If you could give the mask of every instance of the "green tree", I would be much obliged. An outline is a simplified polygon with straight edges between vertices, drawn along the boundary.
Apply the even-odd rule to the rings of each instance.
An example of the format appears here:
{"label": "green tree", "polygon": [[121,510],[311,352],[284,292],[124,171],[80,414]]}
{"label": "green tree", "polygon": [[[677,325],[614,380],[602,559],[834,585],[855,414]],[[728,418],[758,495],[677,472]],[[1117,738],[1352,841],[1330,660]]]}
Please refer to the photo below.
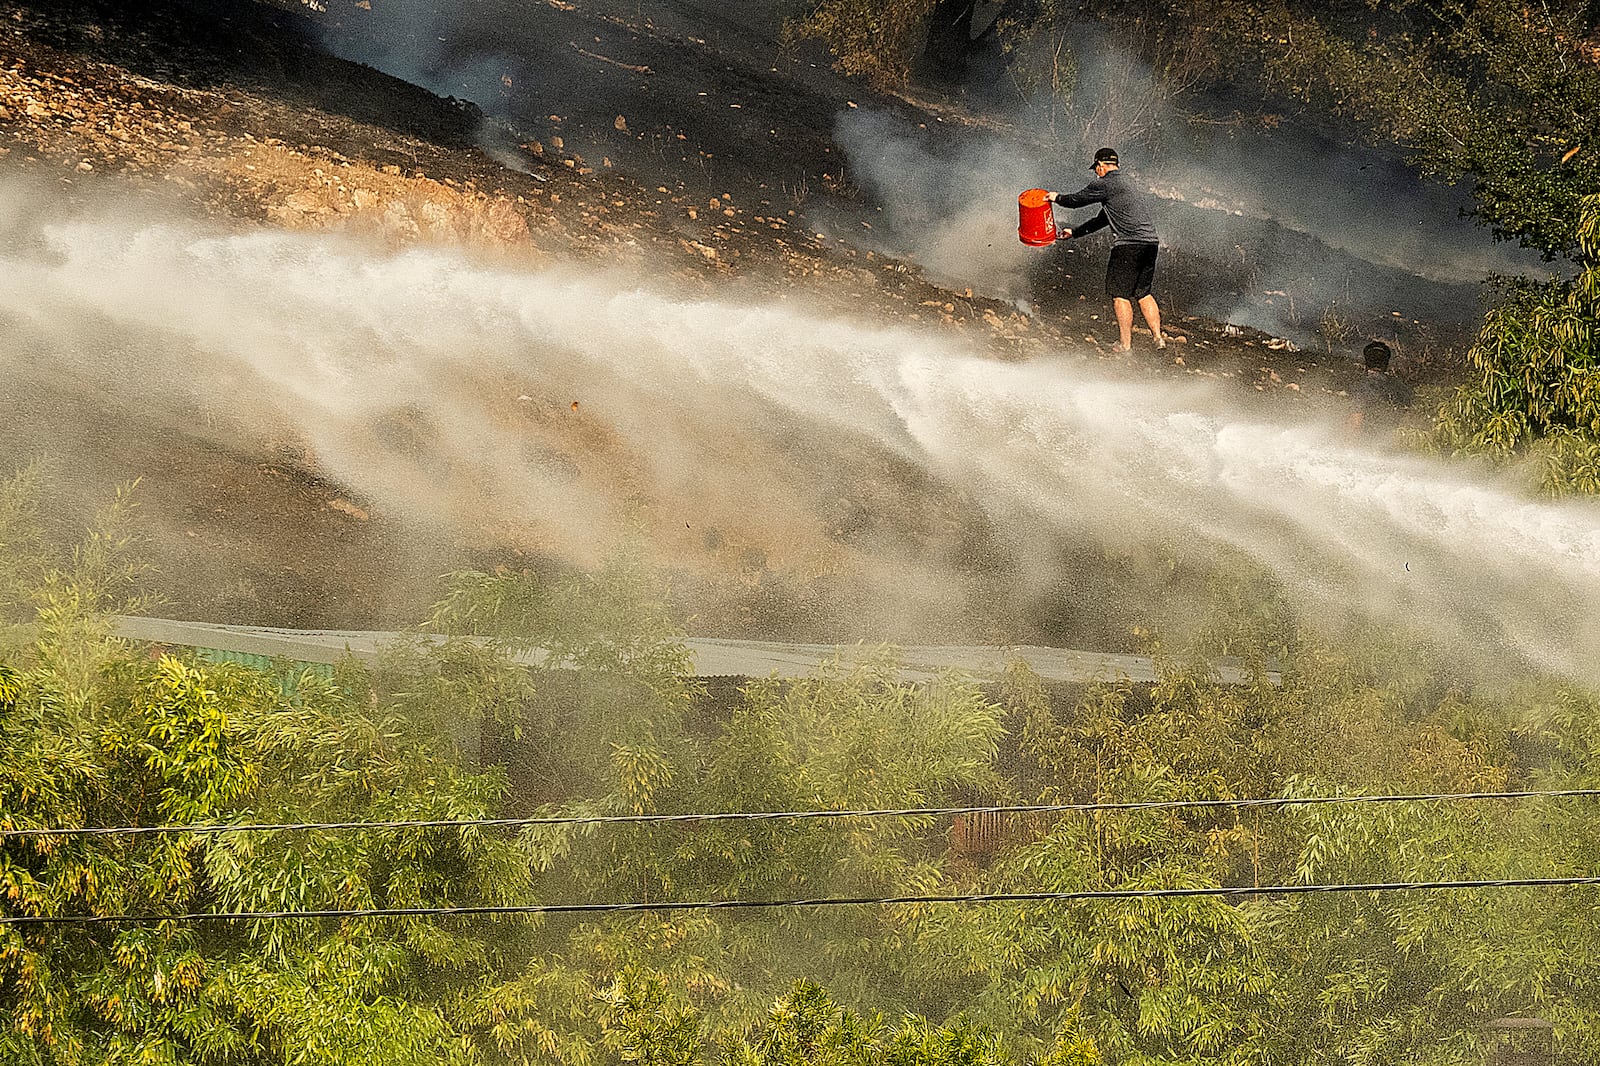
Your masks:
{"label": "green tree", "polygon": [[1467,357],[1473,376],[1443,407],[1435,433],[1437,444],[1457,454],[1479,454],[1502,460],[1531,457],[1538,462],[1540,484],[1551,494],[1600,493],[1600,194],[1583,199],[1577,225],[1580,269],[1574,279],[1545,282],[1509,282],[1503,300],[1490,311]]}
{"label": "green tree", "polygon": [[[486,826],[410,826],[94,836],[0,836],[0,917],[146,915],[148,922],[0,927],[0,1058],[36,1066],[145,1062],[225,1066],[369,1062],[587,1066],[1094,1066],[1099,1063],[1469,1063],[1481,1060],[1484,1022],[1510,1014],[1551,1019],[1563,1057],[1582,1062],[1600,1052],[1600,916],[1589,888],[1326,894],[1226,901],[1213,897],[543,917],[441,916],[171,920],[173,915],[404,907],[1127,889],[1575,876],[1600,873],[1600,823],[1590,797],[1545,800],[1068,812],[998,821],[993,852],[977,857],[933,817],[542,826],[517,834]],[[907,684],[892,652],[800,682],[759,681],[716,703],[694,688],[657,584],[626,560],[597,575],[542,584],[523,574],[459,578],[432,624],[458,630],[442,643],[417,638],[373,670],[345,662],[331,676],[211,664],[106,641],[101,618],[35,635],[0,662],[0,828],[481,819],[531,811],[590,814],[936,806],[983,798],[1119,802],[1594,787],[1600,780],[1600,705],[1592,693],[1533,680],[1470,685],[1396,632],[1345,631],[1334,641],[1245,622],[1240,650],[1271,641],[1280,670],[1223,685],[1203,660],[1159,655],[1156,684],[1107,683],[1064,691],[1015,666],[998,692],[957,676]],[[496,738],[475,744],[462,719]]]}

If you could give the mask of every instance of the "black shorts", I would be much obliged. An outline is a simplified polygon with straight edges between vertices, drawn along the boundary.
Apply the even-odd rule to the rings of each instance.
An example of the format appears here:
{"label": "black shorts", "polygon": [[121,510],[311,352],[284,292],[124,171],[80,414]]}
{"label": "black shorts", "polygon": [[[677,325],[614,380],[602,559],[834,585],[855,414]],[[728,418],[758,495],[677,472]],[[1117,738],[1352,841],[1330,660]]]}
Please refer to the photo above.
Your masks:
{"label": "black shorts", "polygon": [[1105,294],[1110,297],[1137,300],[1149,294],[1152,288],[1159,245],[1153,242],[1140,242],[1112,246],[1108,263],[1105,285]]}

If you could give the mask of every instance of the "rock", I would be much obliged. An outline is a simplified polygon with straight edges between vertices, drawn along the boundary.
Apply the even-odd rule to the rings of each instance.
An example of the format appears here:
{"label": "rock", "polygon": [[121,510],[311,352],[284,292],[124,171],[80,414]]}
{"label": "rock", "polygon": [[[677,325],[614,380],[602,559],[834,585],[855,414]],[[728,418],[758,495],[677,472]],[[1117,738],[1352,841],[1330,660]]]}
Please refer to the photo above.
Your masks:
{"label": "rock", "polygon": [[497,200],[487,205],[483,215],[482,228],[484,235],[497,242],[507,244],[517,243],[529,239],[530,235],[525,218],[506,200]]}
{"label": "rock", "polygon": [[431,201],[423,204],[417,213],[420,224],[427,227],[433,234],[441,236],[449,233],[454,229],[450,225],[450,212],[444,205]]}
{"label": "rock", "polygon": [[419,228],[405,204],[398,200],[390,200],[385,206],[381,221],[384,228],[402,237],[416,237],[419,233]]}
{"label": "rock", "polygon": [[289,195],[284,202],[284,206],[291,210],[307,214],[313,214],[320,213],[324,208],[320,197],[316,192],[302,191]]}
{"label": "rock", "polygon": [[340,512],[357,521],[367,521],[369,517],[368,513],[347,499],[340,497],[329,501],[326,506],[330,509]]}

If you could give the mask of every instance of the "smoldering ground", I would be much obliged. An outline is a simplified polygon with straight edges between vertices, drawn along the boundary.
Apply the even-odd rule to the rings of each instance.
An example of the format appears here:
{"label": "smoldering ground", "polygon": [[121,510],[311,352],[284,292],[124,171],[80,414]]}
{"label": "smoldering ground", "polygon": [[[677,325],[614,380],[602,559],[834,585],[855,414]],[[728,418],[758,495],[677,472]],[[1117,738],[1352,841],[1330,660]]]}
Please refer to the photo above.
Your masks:
{"label": "smoldering ground", "polygon": [[[1591,649],[1600,633],[1600,506],[1527,500],[1454,467],[1344,438],[1336,427],[1237,411],[1225,395],[1197,386],[1107,379],[1070,351],[1016,365],[993,362],[947,334],[824,317],[800,307],[745,298],[688,298],[575,269],[538,271],[480,263],[443,248],[388,252],[335,236],[213,229],[180,217],[113,207],[63,208],[11,188],[0,195],[8,283],[0,297],[5,372],[12,380],[45,379],[91,403],[118,403],[132,435],[160,432],[258,450],[292,439],[310,464],[377,507],[589,566],[623,528],[639,522],[657,561],[747,581],[752,571],[827,578],[860,592],[850,620],[892,638],[960,638],[964,620],[1005,616],[981,605],[1033,599],[1062,583],[1060,545],[1091,539],[1133,555],[1153,545],[1182,561],[1232,552],[1269,569],[1299,602],[1320,610],[1425,624],[1441,639],[1596,682]],[[1005,557],[977,565],[969,555],[979,541]]]}
{"label": "smoldering ground", "polygon": [[[1151,193],[1166,256],[1158,283],[1177,314],[1206,316],[1316,345],[1325,315],[1361,332],[1404,342],[1412,319],[1465,331],[1481,315],[1481,283],[1492,274],[1543,274],[1539,256],[1499,242],[1465,215],[1472,202],[1465,189],[1423,180],[1396,153],[1354,146],[1285,123],[1266,128],[1193,122],[1170,91],[1107,33],[1086,26],[1072,43],[1077,78],[1065,97],[1015,88],[1008,96],[987,86],[990,122],[924,121],[883,110],[846,110],[836,120],[834,139],[845,149],[852,178],[883,206],[884,220],[865,238],[884,252],[919,263],[940,283],[1005,298],[1048,297],[1063,273],[1081,272],[1095,291],[1105,240],[1041,250],[1024,248],[1017,240],[1016,194],[1033,186],[1071,192],[1088,183],[1090,153],[1104,143],[1120,148],[1136,183]],[[1090,219],[1091,210],[1056,212],[1064,227]],[[1206,100],[1187,100],[1188,111],[1204,112]]]}
{"label": "smoldering ground", "polygon": [[[819,63],[779,54],[779,25],[794,5],[776,0],[713,10],[693,0],[670,0],[644,8],[601,0],[584,6],[390,0],[365,10],[339,0],[314,21],[332,50],[438,92],[468,99],[499,120],[536,128],[556,117],[564,141],[637,177],[643,184],[726,189],[744,182],[758,199],[791,196],[807,225],[922,265],[930,278],[952,288],[1051,306],[1098,288],[1105,242],[1027,250],[1016,241],[1016,194],[1032,186],[1074,190],[1088,181],[1087,154],[1104,141],[1124,150],[1136,179],[1157,195],[1166,256],[1158,284],[1173,318],[1196,315],[1258,328],[1309,346],[1345,351],[1349,336],[1382,335],[1404,347],[1428,340],[1424,322],[1458,337],[1480,316],[1481,281],[1491,273],[1539,272],[1541,265],[1459,216],[1469,200],[1461,190],[1423,182],[1392,154],[1353,148],[1284,123],[1272,130],[1189,122],[1186,111],[1206,112],[1207,100],[1180,98],[1112,33],[1095,24],[1073,25],[1062,42],[1042,39],[1007,56],[963,65],[957,90],[981,104],[975,117],[884,102],[852,109],[842,102],[854,90]],[[1057,42],[1069,46],[1072,85],[1064,98],[1040,89],[1027,64],[1043,57],[1060,67]],[[485,130],[497,158],[514,162],[516,136],[492,122]],[[867,201],[832,195],[824,188],[866,190]],[[612,127],[619,114],[629,122],[625,135]],[[1063,224],[1089,217],[1062,211]]]}
{"label": "smoldering ground", "polygon": [[[363,8],[338,0],[308,20],[326,50],[444,95],[470,101],[488,118],[479,132],[483,147],[503,163],[538,172],[546,145],[559,145],[568,158],[628,174],[647,187],[681,187],[699,196],[738,189],[752,200],[771,201],[821,187],[820,174],[834,169],[826,134],[832,114],[850,90],[827,66],[780,53],[781,21],[794,10],[790,0],[765,0],[719,7],[700,0],[670,0],[643,6],[623,0],[600,0],[583,4],[528,4],[515,0],[440,3],[435,0],[387,0]],[[532,156],[520,147],[537,142],[542,147]]]}
{"label": "smoldering ground", "polygon": [[[1460,216],[1460,199],[1450,190],[1430,189],[1380,155],[1288,138],[1305,148],[1221,146],[1188,156],[1168,154],[1157,164],[1130,151],[1129,170],[1151,192],[1165,256],[1156,287],[1174,314],[1202,316],[1258,329],[1311,346],[1326,312],[1349,320],[1354,331],[1400,339],[1392,331],[1417,319],[1465,332],[1481,312],[1481,282],[1492,274],[1537,272],[1536,257],[1493,243],[1488,233]],[[1033,250],[1017,241],[1017,193],[1034,186],[1074,192],[1090,178],[1080,159],[1046,158],[1035,148],[993,133],[932,131],[887,113],[854,111],[840,115],[834,136],[848,154],[852,175],[883,207],[884,219],[872,234],[852,237],[921,265],[932,278],[946,285],[1009,299],[1045,300],[1064,274],[1080,273],[1086,281],[1076,287],[1096,292],[1109,237]],[[1082,223],[1094,212],[1057,209],[1058,226]],[[1336,191],[1312,188],[1321,179]]]}

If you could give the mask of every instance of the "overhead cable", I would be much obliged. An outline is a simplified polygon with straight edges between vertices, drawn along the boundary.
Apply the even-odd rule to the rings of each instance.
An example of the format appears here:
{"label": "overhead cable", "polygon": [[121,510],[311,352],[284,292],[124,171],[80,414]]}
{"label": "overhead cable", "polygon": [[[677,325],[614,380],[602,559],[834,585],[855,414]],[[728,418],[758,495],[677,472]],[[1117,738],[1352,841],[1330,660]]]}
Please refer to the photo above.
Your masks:
{"label": "overhead cable", "polygon": [[0,916],[0,926],[152,924],[170,922],[253,921],[366,918],[638,913],[754,909],[795,909],[839,906],[1104,901],[1208,897],[1245,897],[1366,892],[1459,890],[1600,885],[1600,875],[1576,877],[1188,888],[861,897],[828,897],[775,900],[735,900],[461,906],[449,907],[337,908],[311,910],[153,914]]}
{"label": "overhead cable", "polygon": [[96,827],[13,827],[0,824],[0,839],[17,838],[242,833],[248,832],[455,828],[518,828],[536,826],[563,826],[857,818],[899,818],[991,814],[1018,814],[1223,809],[1333,805],[1600,797],[1600,789],[1388,795],[1362,795],[1229,799],[865,809],[828,809],[752,812],[661,813],[652,814],[540,816],[505,818],[381,820],[332,822],[230,823]]}

